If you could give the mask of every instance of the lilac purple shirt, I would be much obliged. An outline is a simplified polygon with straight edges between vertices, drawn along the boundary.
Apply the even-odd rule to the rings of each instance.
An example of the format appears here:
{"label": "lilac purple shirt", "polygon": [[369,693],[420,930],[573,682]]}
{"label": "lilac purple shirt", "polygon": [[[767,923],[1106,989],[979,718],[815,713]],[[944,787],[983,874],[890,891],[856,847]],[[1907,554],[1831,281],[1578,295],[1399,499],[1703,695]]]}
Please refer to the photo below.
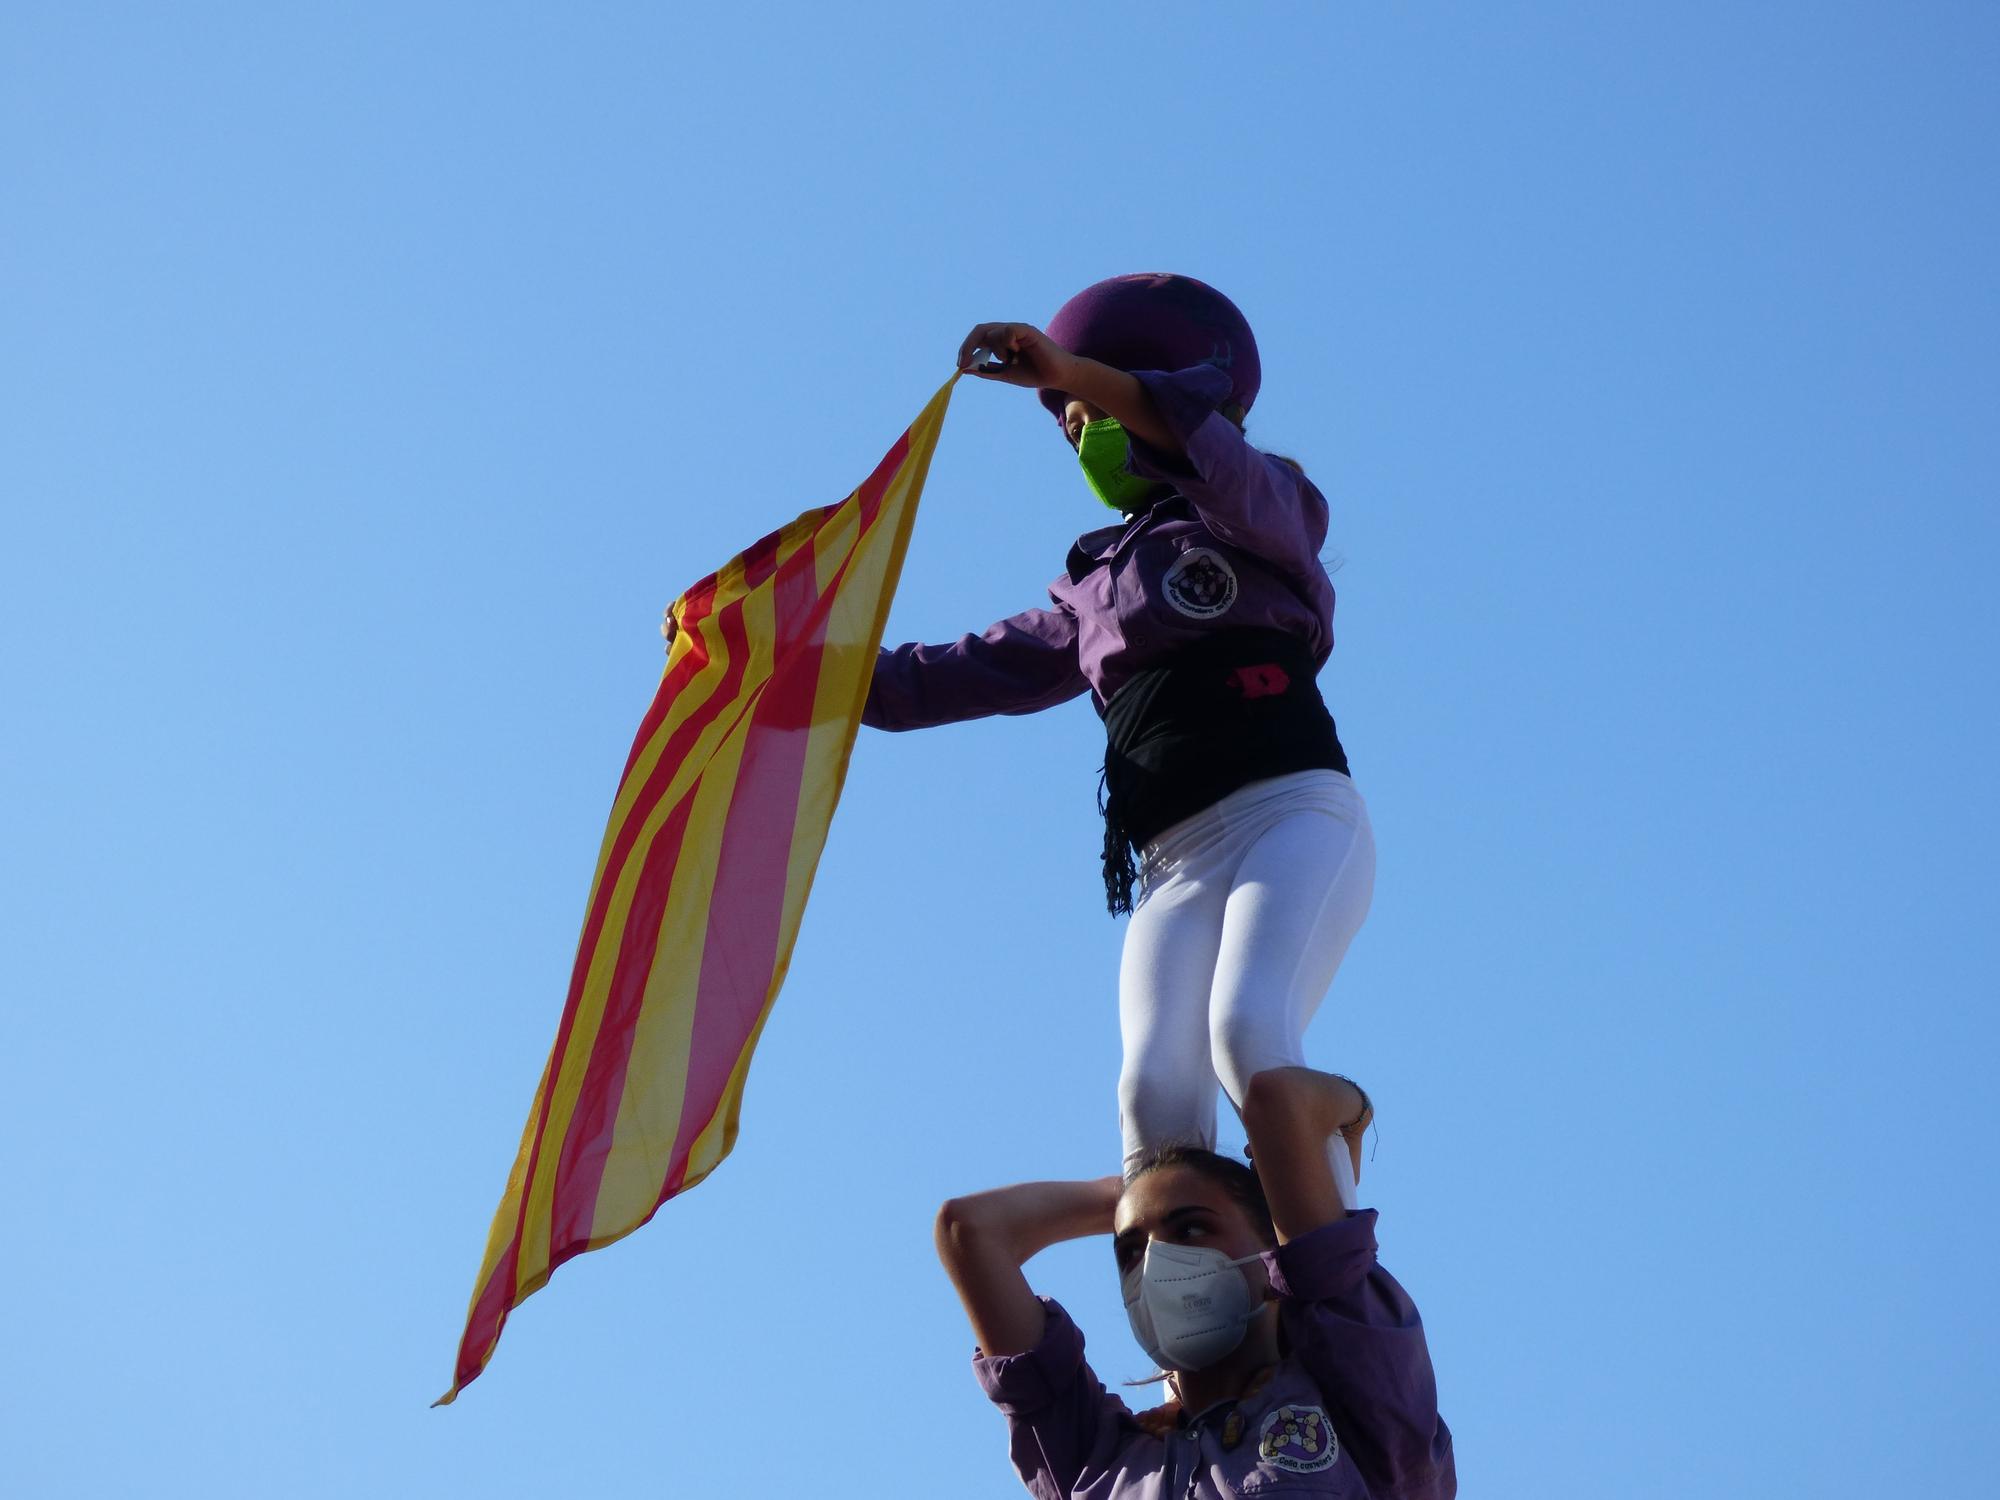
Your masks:
{"label": "lilac purple shirt", "polygon": [[1451,1436],[1437,1409],[1435,1383],[1420,1319],[1411,1298],[1376,1261],[1373,1210],[1346,1215],[1265,1255],[1265,1266],[1279,1299],[1285,1358],[1246,1396],[1198,1415],[1164,1438],[1142,1429],[1124,1401],[1109,1393],[1085,1361],[1083,1336],[1059,1305],[1045,1299],[1046,1326],[1036,1348],[1009,1356],[974,1356],[975,1374],[1008,1419],[1014,1466],[1031,1493],[1043,1500],[1249,1500],[1253,1497],[1324,1497],[1333,1500],[1449,1500],[1457,1493]]}
{"label": "lilac purple shirt", "polygon": [[1079,538],[1065,574],[1049,586],[1052,608],[1027,610],[946,645],[907,644],[880,652],[863,718],[873,728],[906,730],[992,715],[1036,712],[1091,691],[1101,707],[1133,673],[1168,661],[1179,648],[1219,629],[1276,628],[1303,639],[1321,666],[1333,647],[1334,590],[1318,556],[1328,529],[1328,504],[1317,488],[1289,463],[1250,447],[1242,432],[1216,408],[1231,390],[1229,376],[1211,366],[1172,372],[1135,372],[1186,451],[1185,461],[1130,439],[1128,467],[1172,486],[1173,493],[1142,513]]}

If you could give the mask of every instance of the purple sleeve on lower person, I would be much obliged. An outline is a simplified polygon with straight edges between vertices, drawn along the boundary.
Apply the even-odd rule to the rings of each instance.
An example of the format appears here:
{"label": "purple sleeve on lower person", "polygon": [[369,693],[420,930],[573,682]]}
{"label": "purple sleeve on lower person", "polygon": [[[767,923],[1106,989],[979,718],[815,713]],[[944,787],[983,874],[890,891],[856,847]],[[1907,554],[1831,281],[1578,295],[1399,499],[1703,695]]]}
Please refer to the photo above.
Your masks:
{"label": "purple sleeve on lower person", "polygon": [[870,727],[892,731],[911,730],[999,714],[1027,714],[1065,702],[1088,690],[1078,661],[1076,620],[1065,610],[1031,609],[996,623],[978,635],[967,635],[945,645],[907,644],[882,650],[878,655],[862,721]]}
{"label": "purple sleeve on lower person", "polygon": [[1289,1347],[1320,1387],[1336,1429],[1373,1495],[1382,1500],[1448,1500],[1457,1492],[1451,1435],[1438,1410],[1435,1379],[1418,1310],[1401,1285],[1376,1262],[1374,1210],[1348,1214],[1266,1255],[1272,1285],[1281,1297],[1283,1323]]}
{"label": "purple sleeve on lower person", "polygon": [[1252,447],[1242,431],[1217,409],[1230,392],[1227,373],[1207,365],[1175,372],[1133,372],[1184,449],[1185,457],[1165,453],[1134,437],[1129,440],[1129,466],[1132,472],[1172,484],[1191,502],[1206,525],[1222,539],[1297,574],[1322,570],[1317,556],[1326,539],[1329,522],[1328,504],[1317,488],[1292,464]]}
{"label": "purple sleeve on lower person", "polygon": [[999,1356],[974,1355],[974,1372],[985,1393],[1008,1418],[1011,1450],[1016,1471],[1031,1492],[1048,1500],[1065,1500],[1088,1473],[1108,1468],[1130,1423],[1129,1407],[1108,1392],[1084,1359],[1084,1336],[1059,1303],[1043,1297],[1046,1319],[1042,1336],[1034,1348],[1018,1354]]}

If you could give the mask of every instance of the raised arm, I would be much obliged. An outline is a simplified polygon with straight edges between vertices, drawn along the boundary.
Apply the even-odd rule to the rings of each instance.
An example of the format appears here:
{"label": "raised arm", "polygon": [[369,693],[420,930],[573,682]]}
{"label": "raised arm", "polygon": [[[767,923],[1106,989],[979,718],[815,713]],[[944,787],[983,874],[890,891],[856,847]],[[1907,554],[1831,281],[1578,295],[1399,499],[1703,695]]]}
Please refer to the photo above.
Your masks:
{"label": "raised arm", "polygon": [[1330,517],[1326,499],[1296,466],[1252,446],[1241,429],[1217,408],[1229,390],[1228,376],[1210,366],[1171,372],[1142,372],[1132,378],[1143,387],[1171,441],[1164,446],[1145,434],[1133,434],[1130,464],[1133,472],[1174,484],[1216,535],[1286,569],[1315,590],[1326,578],[1318,555],[1327,538]]}
{"label": "raised arm", "polygon": [[1418,1309],[1403,1287],[1376,1262],[1375,1212],[1342,1210],[1329,1159],[1329,1143],[1352,1119],[1359,1095],[1347,1081],[1302,1068],[1284,1068],[1257,1074],[1246,1092],[1243,1117],[1281,1246],[1267,1257],[1289,1347],[1318,1384],[1343,1445],[1372,1494],[1391,1500],[1450,1500],[1457,1490],[1451,1434],[1439,1413],[1435,1378]]}
{"label": "raised arm", "polygon": [[977,324],[959,348],[959,367],[985,380],[1061,392],[1100,410],[1120,422],[1130,441],[1132,471],[1178,487],[1217,536],[1287,569],[1314,594],[1327,585],[1317,556],[1326,539],[1330,517],[1325,499],[1295,466],[1251,446],[1235,420],[1221,410],[1234,390],[1229,372],[1209,364],[1181,370],[1129,373],[1066,350],[1031,325],[1010,323]]}
{"label": "raised arm", "polygon": [[1045,1310],[1020,1269],[1035,1253],[1062,1241],[1111,1232],[1121,1185],[1118,1176],[1091,1181],[1025,1183],[953,1199],[940,1208],[934,1229],[938,1254],[957,1290],[981,1350],[988,1356],[1019,1354],[1035,1347],[1044,1333]]}
{"label": "raised arm", "polygon": [[1101,362],[1069,352],[1032,325],[1016,323],[980,323],[963,339],[957,359],[960,370],[988,380],[1036,389],[1054,389],[1097,408],[1120,423],[1127,433],[1176,457],[1181,451],[1178,435],[1157,408],[1145,387],[1132,375]]}
{"label": "raised arm", "polygon": [[1246,1091],[1242,1115],[1254,1164],[1269,1204],[1281,1245],[1344,1217],[1345,1213],[1329,1154],[1333,1139],[1363,1121],[1366,1105],[1360,1090],[1346,1079],[1302,1067],[1285,1067],[1255,1074]]}

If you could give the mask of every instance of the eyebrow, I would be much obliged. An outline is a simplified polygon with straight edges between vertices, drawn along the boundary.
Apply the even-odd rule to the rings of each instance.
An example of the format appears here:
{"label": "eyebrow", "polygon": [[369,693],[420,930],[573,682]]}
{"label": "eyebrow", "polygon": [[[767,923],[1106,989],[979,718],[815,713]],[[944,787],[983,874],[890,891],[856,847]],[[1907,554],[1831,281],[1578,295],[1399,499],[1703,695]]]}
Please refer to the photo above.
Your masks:
{"label": "eyebrow", "polygon": [[[1207,1205],[1193,1204],[1172,1209],[1163,1216],[1163,1224],[1170,1228],[1178,1227],[1181,1222],[1194,1215],[1213,1215],[1216,1211]],[[1145,1239],[1145,1231],[1136,1225],[1114,1236],[1114,1247],[1122,1251],[1136,1239]]]}

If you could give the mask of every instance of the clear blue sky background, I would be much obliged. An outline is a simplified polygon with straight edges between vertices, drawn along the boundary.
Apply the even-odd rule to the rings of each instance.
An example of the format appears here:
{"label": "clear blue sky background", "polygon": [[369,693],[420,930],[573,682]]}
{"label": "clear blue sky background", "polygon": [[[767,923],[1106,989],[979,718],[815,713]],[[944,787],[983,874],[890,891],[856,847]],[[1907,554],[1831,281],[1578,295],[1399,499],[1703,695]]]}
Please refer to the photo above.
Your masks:
{"label": "clear blue sky background", "polygon": [[[1991,1486],[1996,1381],[1992,559],[2000,539],[1999,20],[1981,3],[1097,6],[127,5],[12,3],[0,17],[0,569],[5,1088],[0,1090],[0,1485],[20,1496],[1015,1495],[1000,1428],[964,1369],[970,1340],[930,1250],[930,1214],[953,1191],[1113,1164],[1117,928],[1097,907],[1090,710],[861,741],[792,972],[753,1071],[737,1155],[640,1235],[568,1267],[515,1317],[491,1369],[452,1410],[432,1411],[560,1001],[609,796],[659,667],[661,607],[776,522],[846,493],[920,407],[976,319],[1039,319],[1098,276],[1169,267],[1225,287],[1259,330],[1266,378],[1252,436],[1301,459],[1333,498],[1342,640],[1326,679],[1383,851],[1376,905],[1309,1046],[1374,1089],[1382,1131],[1365,1179],[1389,1262],[1421,1300],[1468,1497],[1972,1494]],[[1034,602],[1095,510],[1055,429],[1027,394],[981,386],[956,398],[891,628],[944,639]],[[1039,1260],[1033,1277],[1076,1309],[1108,1375],[1140,1374],[1101,1246]]]}

